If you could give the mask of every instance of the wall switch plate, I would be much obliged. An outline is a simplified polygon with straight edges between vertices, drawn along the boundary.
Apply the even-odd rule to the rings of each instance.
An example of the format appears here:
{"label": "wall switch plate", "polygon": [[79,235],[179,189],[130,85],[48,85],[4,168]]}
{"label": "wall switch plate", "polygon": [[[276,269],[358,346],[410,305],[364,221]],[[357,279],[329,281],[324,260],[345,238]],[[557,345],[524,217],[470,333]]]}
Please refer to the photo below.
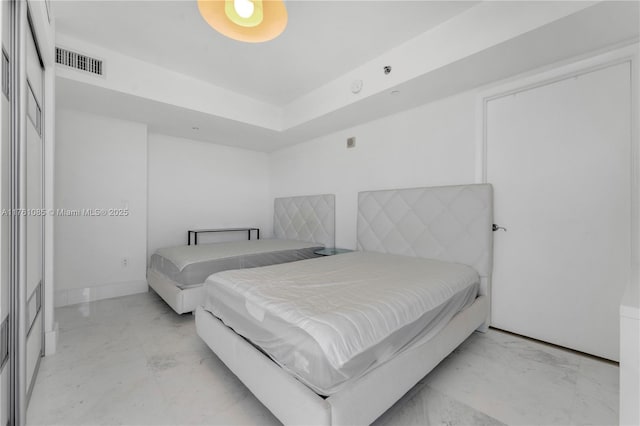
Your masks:
{"label": "wall switch plate", "polygon": [[354,148],[356,144],[356,138],[354,137],[349,137],[347,140],[347,148]]}

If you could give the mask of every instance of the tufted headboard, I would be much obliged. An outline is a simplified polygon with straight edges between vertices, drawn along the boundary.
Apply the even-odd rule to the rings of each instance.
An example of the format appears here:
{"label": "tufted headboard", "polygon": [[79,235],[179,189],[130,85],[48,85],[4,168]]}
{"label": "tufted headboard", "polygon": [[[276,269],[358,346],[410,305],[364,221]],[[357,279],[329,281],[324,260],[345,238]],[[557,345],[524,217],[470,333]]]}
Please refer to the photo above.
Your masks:
{"label": "tufted headboard", "polygon": [[448,186],[360,192],[358,198],[357,245],[359,250],[379,252],[427,258],[461,263],[474,267],[481,277],[481,285],[480,294],[488,294],[492,269],[493,237],[492,233],[493,215],[493,190],[491,184],[473,184],[469,185]]}
{"label": "tufted headboard", "polygon": [[335,197],[332,193],[324,195],[301,196],[282,198],[275,198],[274,203],[274,233],[276,238],[320,243],[326,247],[335,247]]}

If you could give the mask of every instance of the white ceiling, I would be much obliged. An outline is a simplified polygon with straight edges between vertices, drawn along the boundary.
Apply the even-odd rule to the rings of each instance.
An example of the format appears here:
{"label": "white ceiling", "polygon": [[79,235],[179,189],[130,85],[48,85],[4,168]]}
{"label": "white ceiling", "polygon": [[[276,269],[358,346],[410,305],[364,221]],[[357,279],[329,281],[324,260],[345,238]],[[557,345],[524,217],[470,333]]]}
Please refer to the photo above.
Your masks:
{"label": "white ceiling", "polygon": [[[202,22],[195,7],[195,0],[175,1],[148,0],[144,2],[84,0],[79,2],[55,1],[56,33],[85,41],[204,80],[214,85],[272,103],[278,107],[346,73],[450,17],[438,30],[456,21],[455,15],[468,9],[472,3],[416,1],[358,1],[354,2],[289,0],[290,24],[284,35],[272,42],[256,45],[240,43],[221,37]],[[60,69],[56,83],[57,107],[75,109],[147,124],[150,132],[268,152],[362,123],[565,60],[638,40],[639,2],[599,2],[510,39],[417,76],[397,80],[393,88],[402,91],[399,96],[391,96],[387,88],[352,102],[344,103],[328,112],[322,112],[298,124],[277,131],[239,119],[231,119],[185,105],[180,106],[104,85],[105,79],[83,79]],[[438,48],[448,55],[458,44],[475,42],[466,35],[462,37],[445,38]],[[419,57],[423,50],[409,50],[404,56]],[[499,3],[498,8],[508,8],[511,2]],[[343,13],[336,18],[328,16],[338,11]],[[399,73],[410,71],[397,66]],[[343,91],[351,95],[348,84]],[[136,79],[126,82],[135,85]]]}
{"label": "white ceiling", "polygon": [[282,106],[366,62],[468,9],[478,2],[451,1],[286,1],[289,17],[288,27],[283,34],[271,42],[255,44],[237,42],[221,35],[209,27],[200,16],[195,1],[54,1],[57,33],[74,37],[208,82],[277,106]]}

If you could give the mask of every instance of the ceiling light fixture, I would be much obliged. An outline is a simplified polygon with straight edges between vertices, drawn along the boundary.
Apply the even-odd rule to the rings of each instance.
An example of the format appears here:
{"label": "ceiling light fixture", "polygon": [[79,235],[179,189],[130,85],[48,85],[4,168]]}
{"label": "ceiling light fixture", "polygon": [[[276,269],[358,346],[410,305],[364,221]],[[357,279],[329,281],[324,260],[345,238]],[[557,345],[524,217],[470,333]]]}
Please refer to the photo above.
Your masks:
{"label": "ceiling light fixture", "polygon": [[288,15],[283,0],[197,0],[200,13],[207,23],[217,31],[230,38],[240,41],[254,43],[264,42],[274,39],[282,33],[287,25]]}

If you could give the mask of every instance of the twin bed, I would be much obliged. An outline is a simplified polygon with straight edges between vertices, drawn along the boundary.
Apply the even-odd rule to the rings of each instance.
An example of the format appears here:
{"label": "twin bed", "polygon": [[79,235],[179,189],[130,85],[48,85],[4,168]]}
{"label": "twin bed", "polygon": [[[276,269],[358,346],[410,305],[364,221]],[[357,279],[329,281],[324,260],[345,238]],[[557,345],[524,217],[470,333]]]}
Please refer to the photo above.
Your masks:
{"label": "twin bed", "polygon": [[350,425],[371,423],[412,387],[476,329],[484,330],[488,326],[492,261],[492,189],[490,185],[455,186],[363,192],[358,197],[357,252],[251,269],[229,270],[210,275],[202,288],[203,305],[196,309],[196,332],[216,354],[284,424]]}
{"label": "twin bed", "polygon": [[214,273],[231,269],[250,268],[295,261],[317,257],[314,252],[325,247],[333,247],[335,243],[335,195],[320,195],[278,198],[274,202],[274,231],[275,239],[242,241],[163,248],[158,250],[152,255],[147,275],[148,283],[176,313],[181,314],[194,311],[204,300],[203,283],[208,276]]}

